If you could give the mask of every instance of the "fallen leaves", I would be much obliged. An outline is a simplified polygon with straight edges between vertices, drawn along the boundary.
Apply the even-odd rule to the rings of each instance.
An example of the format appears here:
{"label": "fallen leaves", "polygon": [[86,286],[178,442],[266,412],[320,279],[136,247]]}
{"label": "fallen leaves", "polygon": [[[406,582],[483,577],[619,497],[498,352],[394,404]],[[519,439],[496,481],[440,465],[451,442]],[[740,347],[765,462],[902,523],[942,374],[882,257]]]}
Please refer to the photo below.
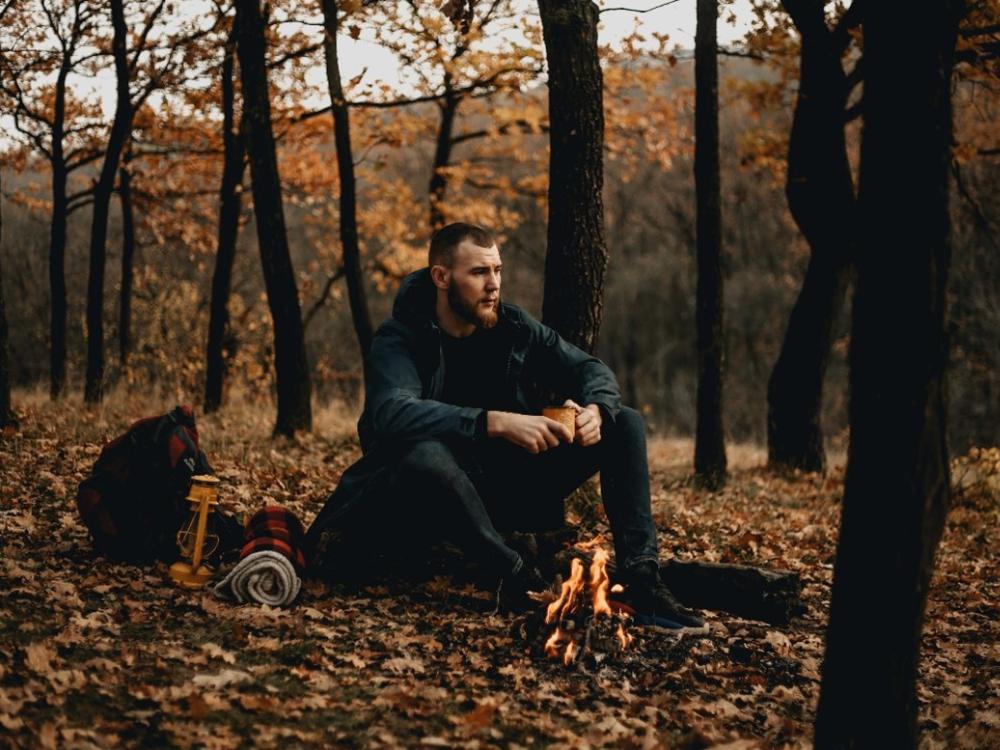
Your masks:
{"label": "fallen leaves", "polygon": [[25,665],[35,673],[43,676],[49,674],[52,670],[52,662],[56,659],[57,655],[55,649],[43,643],[32,643],[25,647]]}
{"label": "fallen leaves", "polygon": [[[260,746],[441,747],[695,747],[719,750],[809,746],[818,687],[839,507],[839,481],[810,475],[781,479],[757,470],[736,474],[727,490],[708,495],[678,475],[653,474],[654,508],[665,556],[753,563],[800,572],[807,614],[783,628],[709,613],[710,633],[680,638],[639,630],[634,662],[608,657],[589,675],[531,659],[508,633],[511,620],[493,615],[489,587],[476,585],[448,552],[437,551],[419,564],[396,565],[366,589],[307,582],[300,605],[290,610],[227,604],[206,593],[183,593],[167,583],[165,566],[130,567],[95,558],[72,506],[72,486],[96,455],[101,440],[120,431],[135,413],[81,426],[62,414],[26,415],[18,440],[0,444],[0,478],[5,482],[0,517],[5,548],[0,565],[0,732],[14,747],[234,747],[254,742]],[[996,536],[997,512],[976,501],[950,517],[931,592],[921,669],[922,730],[930,747],[983,747],[1000,728],[996,691],[1000,610],[1000,554],[986,538]],[[268,438],[202,427],[205,446],[225,481],[224,501],[239,512],[251,511],[265,494],[289,504],[308,522],[358,448],[317,438],[276,447]]]}

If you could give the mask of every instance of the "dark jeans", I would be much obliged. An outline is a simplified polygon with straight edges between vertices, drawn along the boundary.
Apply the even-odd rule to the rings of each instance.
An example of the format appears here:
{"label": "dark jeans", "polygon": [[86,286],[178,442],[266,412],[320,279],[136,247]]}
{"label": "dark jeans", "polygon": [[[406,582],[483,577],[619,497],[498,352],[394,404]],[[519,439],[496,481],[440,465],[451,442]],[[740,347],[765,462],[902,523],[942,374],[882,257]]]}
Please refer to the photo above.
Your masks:
{"label": "dark jeans", "polygon": [[388,490],[394,510],[388,516],[402,524],[414,524],[413,531],[428,520],[469,555],[501,576],[519,565],[520,555],[506,545],[498,530],[537,531],[559,527],[563,522],[563,503],[566,496],[599,470],[603,502],[610,524],[619,568],[624,570],[641,561],[657,560],[657,541],[651,511],[644,422],[638,411],[623,407],[614,422],[602,425],[602,440],[594,446],[561,445],[536,456],[502,439],[492,439],[475,446],[452,446],[436,440],[421,441],[405,447],[391,477]]}

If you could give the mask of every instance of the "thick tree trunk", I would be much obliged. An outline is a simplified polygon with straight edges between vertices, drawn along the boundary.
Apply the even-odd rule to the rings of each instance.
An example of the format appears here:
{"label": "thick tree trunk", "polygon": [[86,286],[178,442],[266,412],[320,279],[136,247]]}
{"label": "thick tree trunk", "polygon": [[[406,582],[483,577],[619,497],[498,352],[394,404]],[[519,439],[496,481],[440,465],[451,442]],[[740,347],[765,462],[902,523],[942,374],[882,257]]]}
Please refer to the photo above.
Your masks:
{"label": "thick tree trunk", "polygon": [[841,63],[843,48],[826,25],[822,4],[805,0],[784,0],[784,4],[801,36],[800,83],[790,138],[786,192],[791,212],[810,247],[811,254],[802,288],[793,309],[779,356],[771,375],[768,390],[768,444],[769,464],[772,468],[823,471],[825,464],[821,415],[823,382],[831,350],[834,321],[842,305],[848,281],[850,255],[855,231],[855,196],[846,147],[843,116],[850,88]]}
{"label": "thick tree trunk", "polygon": [[98,403],[103,396],[104,360],[103,312],[107,229],[108,217],[115,179],[123,148],[127,140],[132,118],[126,45],[128,31],[126,25],[122,0],[111,0],[110,4],[114,33],[112,45],[117,81],[117,98],[116,109],[100,174],[95,186],[89,255],[89,269],[86,313],[87,335],[87,363],[84,399],[86,403]]}
{"label": "thick tree trunk", "polygon": [[695,475],[709,487],[718,488],[725,482],[727,466],[722,415],[723,367],[724,344],[723,333],[723,281],[721,267],[721,217],[718,106],[717,26],[718,0],[698,0],[695,60],[696,93],[694,166],[697,210],[697,270],[696,313],[698,378],[695,459]]}
{"label": "thick tree trunk", "polygon": [[[442,207],[444,203],[447,186],[447,178],[444,170],[449,166],[453,140],[454,124],[460,99],[449,92],[440,105],[440,118],[431,176],[429,183],[429,222],[432,233],[443,227],[446,222]],[[446,86],[450,84],[446,81]]]}
{"label": "thick tree trunk", "polygon": [[[0,252],[0,428],[16,425],[17,421],[12,408],[9,368],[8,332],[3,285],[2,252]],[[2,250],[3,223],[2,206],[2,189],[0,189],[0,250]],[[2,171],[0,171],[0,178],[2,178]]]}
{"label": "thick tree trunk", "polygon": [[815,738],[816,748],[883,747],[917,747],[915,678],[928,588],[949,499],[949,470],[945,431],[945,294],[949,261],[948,173],[952,142],[950,84],[957,25],[957,2],[937,0],[910,14],[898,3],[866,3],[864,22],[865,107],[859,197],[859,246],[851,348],[851,439]]}
{"label": "thick tree trunk", "polygon": [[67,67],[64,62],[57,77],[54,90],[54,107],[51,133],[52,213],[50,219],[49,265],[50,307],[50,396],[54,399],[60,398],[65,390],[67,345],[67,296],[65,276],[65,254],[68,216],[67,175],[63,142],[65,123],[65,107]]}
{"label": "thick tree trunk", "polygon": [[590,353],[596,350],[603,309],[604,281],[608,258],[604,234],[603,199],[603,79],[597,52],[598,8],[588,0],[539,0],[548,70],[550,133],[549,208],[542,320],[568,340]]}
{"label": "thick tree trunk", "polygon": [[119,171],[119,196],[122,215],[122,234],[121,281],[119,307],[119,324],[118,328],[119,360],[122,367],[126,367],[131,346],[130,336],[131,320],[131,304],[134,272],[135,234],[129,163],[132,157],[127,152],[123,164]]}
{"label": "thick tree trunk", "polygon": [[243,123],[236,125],[234,75],[237,38],[237,27],[235,21],[227,41],[221,74],[224,160],[219,196],[219,219],[216,261],[212,284],[209,327],[206,349],[206,381],[204,403],[204,413],[211,413],[221,408],[226,369],[224,346],[229,324],[228,304],[231,291],[232,274],[242,208],[242,185],[245,169],[245,135]]}
{"label": "thick tree trunk", "polygon": [[238,0],[238,55],[240,65],[258,240],[268,300],[273,322],[278,405],[275,433],[291,436],[298,430],[311,428],[311,389],[297,288],[288,246],[274,136],[272,128],[265,55],[264,23],[257,0]]}
{"label": "thick tree trunk", "polygon": [[[362,274],[356,212],[356,186],[350,129],[349,108],[345,99],[341,79],[337,43],[338,21],[337,0],[322,0],[325,29],[325,59],[335,138],[340,188],[339,217],[344,272],[346,277],[352,318],[361,353],[363,366],[367,367],[367,357],[373,333]],[[432,212],[435,201],[432,194]]]}

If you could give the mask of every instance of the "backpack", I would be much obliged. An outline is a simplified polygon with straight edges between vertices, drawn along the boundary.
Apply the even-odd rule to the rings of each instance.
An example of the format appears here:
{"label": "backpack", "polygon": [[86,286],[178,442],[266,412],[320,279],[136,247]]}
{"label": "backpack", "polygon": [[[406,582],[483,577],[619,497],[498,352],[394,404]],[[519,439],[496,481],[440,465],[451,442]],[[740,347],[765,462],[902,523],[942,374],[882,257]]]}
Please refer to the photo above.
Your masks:
{"label": "backpack", "polygon": [[[186,499],[193,475],[214,473],[200,445],[193,409],[183,404],[164,415],[142,419],[134,423],[127,431],[104,446],[88,477],[78,487],[77,508],[92,537],[95,552],[123,562],[149,562],[159,559],[169,562],[178,559],[176,534],[188,518],[190,504]],[[220,538],[219,553],[240,545],[243,527],[233,518],[217,511],[216,525]]]}

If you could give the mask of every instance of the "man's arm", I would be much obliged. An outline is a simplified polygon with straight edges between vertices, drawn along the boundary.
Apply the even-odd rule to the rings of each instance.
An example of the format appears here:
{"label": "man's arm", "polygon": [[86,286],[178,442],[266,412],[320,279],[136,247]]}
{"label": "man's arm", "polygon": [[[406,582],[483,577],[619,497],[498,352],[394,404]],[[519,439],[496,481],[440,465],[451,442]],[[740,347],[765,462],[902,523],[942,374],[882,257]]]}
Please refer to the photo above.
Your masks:
{"label": "man's arm", "polygon": [[423,397],[423,384],[421,380],[411,334],[403,325],[395,321],[389,321],[380,327],[373,339],[366,370],[366,401],[365,408],[372,433],[370,438],[380,441],[386,439],[405,441],[428,439],[474,439],[477,435],[477,421],[483,413],[483,409],[457,406]]}
{"label": "man's arm", "polygon": [[621,407],[621,395],[619,386],[613,372],[605,363],[562,338],[556,331],[532,318],[525,316],[528,323],[532,328],[529,358],[534,360],[533,373],[543,385],[556,392],[561,392],[583,406],[597,405],[602,421],[614,421]]}

